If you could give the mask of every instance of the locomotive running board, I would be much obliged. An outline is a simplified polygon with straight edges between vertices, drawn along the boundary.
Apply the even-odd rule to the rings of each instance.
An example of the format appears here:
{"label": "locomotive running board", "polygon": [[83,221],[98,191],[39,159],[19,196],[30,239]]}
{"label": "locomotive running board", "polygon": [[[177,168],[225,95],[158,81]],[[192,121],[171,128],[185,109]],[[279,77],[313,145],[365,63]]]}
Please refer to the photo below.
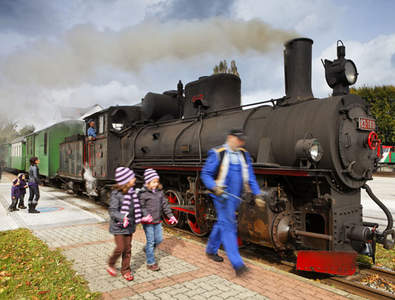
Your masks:
{"label": "locomotive running board", "polygon": [[310,271],[329,274],[335,275],[346,276],[353,275],[356,270],[356,261],[357,253],[353,252],[319,251],[304,250],[302,251],[298,251],[296,269],[303,271]]}

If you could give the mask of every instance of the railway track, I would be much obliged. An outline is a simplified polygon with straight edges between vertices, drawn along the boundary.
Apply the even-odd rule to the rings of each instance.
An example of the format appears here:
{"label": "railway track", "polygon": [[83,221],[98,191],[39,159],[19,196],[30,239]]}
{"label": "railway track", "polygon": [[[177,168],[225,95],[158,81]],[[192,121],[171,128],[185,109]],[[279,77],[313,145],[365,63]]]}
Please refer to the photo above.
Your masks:
{"label": "railway track", "polygon": [[[296,263],[290,260],[282,260],[277,256],[275,252],[270,249],[257,245],[249,245],[249,247],[245,247],[240,249],[241,254],[245,257],[252,260],[265,263],[285,271],[299,275],[312,280],[318,280],[323,283],[362,297],[370,299],[395,299],[395,272],[364,264],[359,264],[357,273],[355,275],[343,278],[343,277],[330,276],[325,274],[306,272],[300,272],[295,269]],[[183,236],[201,243],[207,242],[207,237],[198,237],[189,231],[181,228],[173,227],[164,227],[171,233]],[[366,279],[375,277],[379,280],[392,284],[394,293],[389,292],[382,289],[369,286],[369,285]]]}

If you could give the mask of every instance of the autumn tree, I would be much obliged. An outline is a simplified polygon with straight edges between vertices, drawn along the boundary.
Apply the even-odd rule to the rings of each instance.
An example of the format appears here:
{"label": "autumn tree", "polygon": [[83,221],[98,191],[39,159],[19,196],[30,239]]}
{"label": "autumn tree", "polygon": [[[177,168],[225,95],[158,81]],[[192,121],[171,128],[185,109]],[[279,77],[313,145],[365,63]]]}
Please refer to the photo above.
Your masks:
{"label": "autumn tree", "polygon": [[231,62],[230,68],[229,66],[228,68],[227,62],[225,59],[221,61],[220,61],[218,65],[215,65],[214,69],[213,67],[213,72],[214,74],[223,73],[233,74],[239,77],[240,77],[238,72],[237,69],[236,63],[233,59]]}
{"label": "autumn tree", "polygon": [[0,144],[12,142],[11,141],[18,137],[24,136],[34,132],[35,128],[33,125],[27,125],[18,130],[18,126],[17,122],[5,120],[0,121]]}
{"label": "autumn tree", "polygon": [[376,120],[377,130],[379,137],[384,145],[395,145],[395,86],[389,85],[391,86],[387,86],[367,87],[365,86],[357,89],[353,88],[349,91],[353,94],[356,94],[360,96],[368,102],[370,107],[370,111]]}

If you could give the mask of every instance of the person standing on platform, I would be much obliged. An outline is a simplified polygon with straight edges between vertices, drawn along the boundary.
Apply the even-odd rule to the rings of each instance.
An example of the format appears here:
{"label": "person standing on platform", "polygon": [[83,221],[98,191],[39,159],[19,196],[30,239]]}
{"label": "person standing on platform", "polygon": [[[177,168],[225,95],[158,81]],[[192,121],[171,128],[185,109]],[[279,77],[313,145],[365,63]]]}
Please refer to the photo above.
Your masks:
{"label": "person standing on platform", "polygon": [[17,211],[19,211],[19,209],[17,209],[17,205],[19,196],[19,182],[18,178],[17,178],[13,180],[12,185],[13,183],[11,190],[11,204],[8,209],[9,209],[10,212]]}
{"label": "person standing on platform", "polygon": [[22,209],[26,209],[26,206],[24,206],[24,200],[26,193],[26,189],[28,186],[26,182],[25,175],[26,174],[21,173],[18,175],[19,183],[19,201],[18,208]]}
{"label": "person standing on platform", "polygon": [[39,176],[39,170],[38,166],[40,162],[40,160],[36,157],[31,157],[30,159],[29,178],[28,184],[29,188],[28,210],[28,213],[40,213],[40,211],[36,210],[36,206],[37,206],[40,195],[39,190],[39,186],[41,182]]}
{"label": "person standing on platform", "polygon": [[216,253],[222,243],[229,259],[238,277],[248,270],[240,255],[238,248],[236,211],[239,207],[241,201],[236,197],[241,197],[243,191],[248,193],[252,192],[255,196],[256,203],[263,203],[263,199],[261,195],[261,191],[255,177],[252,165],[252,161],[248,152],[241,146],[244,146],[246,137],[243,130],[239,129],[232,129],[227,136],[226,143],[213,149],[209,150],[206,162],[201,172],[201,178],[205,186],[214,193],[209,195],[212,196],[217,216],[217,221],[214,225],[210,235],[206,249],[206,255],[211,259],[217,262],[222,262],[223,258]]}
{"label": "person standing on platform", "polygon": [[89,120],[88,122],[89,126],[88,131],[87,129],[88,140],[96,140],[96,131],[94,127],[95,126],[95,122],[93,120]]}

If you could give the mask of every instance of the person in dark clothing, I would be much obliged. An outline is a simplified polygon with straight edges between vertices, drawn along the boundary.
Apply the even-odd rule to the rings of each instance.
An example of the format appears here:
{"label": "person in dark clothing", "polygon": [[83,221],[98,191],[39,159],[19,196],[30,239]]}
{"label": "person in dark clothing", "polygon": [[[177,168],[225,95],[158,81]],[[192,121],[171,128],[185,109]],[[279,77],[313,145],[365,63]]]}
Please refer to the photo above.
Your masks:
{"label": "person in dark clothing", "polygon": [[29,159],[31,165],[29,169],[29,179],[28,183],[29,189],[28,210],[29,213],[40,213],[40,211],[36,210],[36,207],[38,203],[39,197],[40,199],[39,186],[40,182],[38,165],[40,161],[37,157],[33,157]]}
{"label": "person in dark clothing", "polygon": [[153,169],[146,169],[144,173],[145,186],[139,193],[139,198],[142,208],[142,212],[145,219],[142,220],[143,227],[146,235],[146,239],[147,243],[145,247],[147,268],[153,271],[157,271],[160,269],[155,260],[154,252],[154,248],[158,246],[163,240],[162,233],[161,216],[163,212],[170,220],[170,224],[174,224],[178,222],[174,216],[162,191],[157,189],[160,186],[158,173]]}
{"label": "person in dark clothing", "polygon": [[109,230],[114,236],[116,247],[109,259],[108,263],[107,272],[112,276],[116,276],[116,271],[114,267],[117,260],[122,256],[121,275],[128,281],[135,279],[131,273],[130,263],[131,257],[131,248],[132,236],[135,231],[137,224],[141,222],[142,218],[141,208],[134,187],[136,180],[134,172],[128,168],[124,167],[117,167],[115,174],[115,179],[117,183],[114,185],[114,189],[111,194],[109,209],[108,209],[110,217],[110,225]]}
{"label": "person in dark clothing", "polygon": [[22,209],[26,209],[26,206],[24,206],[24,200],[26,192],[26,188],[28,187],[27,182],[26,184],[25,174],[22,173],[18,175],[19,183],[19,201],[18,208]]}
{"label": "person in dark clothing", "polygon": [[18,200],[19,194],[19,182],[18,178],[17,178],[13,180],[12,185],[13,183],[11,190],[11,204],[8,209],[9,209],[10,212],[17,211],[19,211],[20,210],[16,208]]}

